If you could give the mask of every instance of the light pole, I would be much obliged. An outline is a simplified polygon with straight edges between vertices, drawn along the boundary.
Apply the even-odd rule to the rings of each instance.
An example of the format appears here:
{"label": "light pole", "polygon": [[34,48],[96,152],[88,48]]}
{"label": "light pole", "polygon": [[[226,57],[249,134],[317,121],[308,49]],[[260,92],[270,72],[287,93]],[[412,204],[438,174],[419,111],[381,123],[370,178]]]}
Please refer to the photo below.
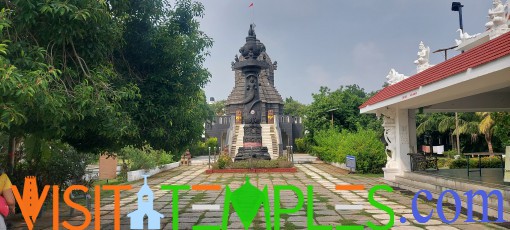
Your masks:
{"label": "light pole", "polygon": [[[460,155],[460,138],[458,132],[458,112],[455,112],[455,124],[456,146],[458,155]],[[445,61],[446,61],[448,57],[447,55],[447,51],[453,49],[457,47],[458,46],[455,46],[447,48],[443,49],[440,49],[433,52],[434,53],[440,52],[444,52]],[[462,18],[460,23],[461,29],[462,27]],[[452,11],[453,9],[453,3],[452,5]],[[461,4],[461,6],[460,9],[462,6]],[[453,140],[452,141],[453,143]],[[453,148],[453,145],[452,146]]]}
{"label": "light pole", "polygon": [[335,108],[331,109],[325,112],[331,112],[331,127],[333,127],[334,123],[334,121],[333,112],[339,109],[340,108]]}
{"label": "light pole", "polygon": [[[459,26],[462,34],[463,32],[464,34],[463,26],[462,13],[462,9],[463,5],[459,2],[452,2],[452,5],[451,10],[454,11],[458,11],[459,13]],[[460,52],[462,53],[465,51],[463,50]]]}
{"label": "light pole", "polygon": [[211,151],[211,147],[209,145],[208,149],[209,155],[209,162],[208,166],[209,164],[209,170],[211,167],[211,154],[210,156]]}
{"label": "light pole", "polygon": [[454,11],[460,12],[459,13],[459,20],[460,28],[462,31],[463,33],[463,26],[462,13],[462,9],[463,5],[459,2],[452,2],[451,10]]}

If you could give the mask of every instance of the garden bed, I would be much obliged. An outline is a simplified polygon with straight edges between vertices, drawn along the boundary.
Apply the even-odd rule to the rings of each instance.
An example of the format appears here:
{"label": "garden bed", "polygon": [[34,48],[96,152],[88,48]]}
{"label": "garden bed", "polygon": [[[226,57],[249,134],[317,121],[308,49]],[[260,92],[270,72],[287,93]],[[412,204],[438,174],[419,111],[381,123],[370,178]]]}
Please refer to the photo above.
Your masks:
{"label": "garden bed", "polygon": [[217,173],[293,173],[297,172],[297,168],[293,167],[289,168],[263,168],[243,169],[239,168],[237,169],[212,169],[206,170],[207,175],[208,174]]}

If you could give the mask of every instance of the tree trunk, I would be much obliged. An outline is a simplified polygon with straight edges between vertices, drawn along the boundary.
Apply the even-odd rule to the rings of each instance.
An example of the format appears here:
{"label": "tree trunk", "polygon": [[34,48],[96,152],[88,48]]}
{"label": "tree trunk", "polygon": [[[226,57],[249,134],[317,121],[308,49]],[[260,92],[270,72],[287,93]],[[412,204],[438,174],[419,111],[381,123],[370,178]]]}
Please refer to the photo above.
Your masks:
{"label": "tree trunk", "polygon": [[486,135],[485,138],[488,145],[488,149],[490,154],[493,154],[493,146],[491,141],[491,137]]}
{"label": "tree trunk", "polygon": [[459,113],[455,112],[455,119],[456,125],[456,129],[454,130],[458,131],[454,133],[456,133],[456,142],[457,150],[457,154],[460,155],[460,138],[458,130],[458,114]]}

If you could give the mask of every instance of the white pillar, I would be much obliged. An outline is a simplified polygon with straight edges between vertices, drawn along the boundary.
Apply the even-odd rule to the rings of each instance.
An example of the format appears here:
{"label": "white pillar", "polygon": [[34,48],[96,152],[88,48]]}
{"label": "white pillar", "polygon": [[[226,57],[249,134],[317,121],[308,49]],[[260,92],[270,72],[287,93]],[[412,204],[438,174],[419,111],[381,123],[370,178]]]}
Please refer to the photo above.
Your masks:
{"label": "white pillar", "polygon": [[[407,154],[414,151],[415,153],[416,144],[415,135],[417,126],[409,124],[414,121],[414,111],[410,112],[406,109],[387,109],[380,112],[383,116],[383,126],[385,130],[384,134],[389,146],[386,147],[387,161],[386,168],[383,168],[385,180],[395,181],[395,176],[399,176],[403,175],[405,171],[410,171],[410,159]],[[410,137],[411,133],[414,136],[410,142]],[[410,145],[414,145],[411,149]],[[409,117],[411,114],[411,120]]]}

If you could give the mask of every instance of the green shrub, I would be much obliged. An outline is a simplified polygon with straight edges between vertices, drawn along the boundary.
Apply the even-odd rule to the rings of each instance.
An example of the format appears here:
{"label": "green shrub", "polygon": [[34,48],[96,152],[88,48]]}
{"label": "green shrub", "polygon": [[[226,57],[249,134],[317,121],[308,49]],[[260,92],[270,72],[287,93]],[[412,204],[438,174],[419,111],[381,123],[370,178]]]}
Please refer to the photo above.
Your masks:
{"label": "green shrub", "polygon": [[451,150],[450,150],[443,152],[444,155],[448,158],[454,159],[452,158],[456,157],[454,156],[459,154],[458,153],[457,150],[453,149]]}
{"label": "green shrub", "polygon": [[[242,169],[263,168],[290,168],[294,165],[289,161],[285,158],[279,158],[275,160],[248,160],[242,161],[232,162],[230,157],[227,155],[223,155],[227,157],[226,158],[230,159],[230,161],[226,160],[222,161],[220,161],[220,159],[215,163],[212,166],[213,169]],[[222,163],[224,162],[231,162],[229,163]]]}
{"label": "green shrub", "polygon": [[143,169],[147,170],[155,168],[158,166],[170,163],[172,162],[173,157],[170,153],[163,150],[155,150],[149,145],[144,145],[141,149],[131,146],[127,146],[121,149],[119,154],[123,160],[129,162],[129,168],[131,171],[136,170]]}
{"label": "green shrub", "polygon": [[231,157],[226,154],[221,154],[218,158],[218,159],[216,163],[218,168],[220,169],[224,169],[233,163]]}
{"label": "green shrub", "polygon": [[351,132],[344,130],[342,132],[332,129],[317,132],[314,138],[316,145],[312,147],[312,149],[320,159],[329,162],[345,163],[346,156],[351,155],[356,157],[356,171],[360,173],[382,173],[382,169],[386,163],[386,157],[384,145],[380,140],[379,136],[375,131],[371,130],[359,129],[358,132]]}
{"label": "green shrub", "polygon": [[[47,141],[39,139],[37,144],[37,148],[25,144],[21,151],[23,158],[16,165],[14,175],[9,175],[11,180],[14,184],[19,186],[23,185],[25,176],[36,176],[37,180],[40,185],[58,185],[64,188],[71,183],[76,183],[76,181],[80,181],[85,174],[86,167],[91,161],[93,154],[79,152],[68,144],[65,144],[58,141]],[[29,144],[31,141],[33,141],[27,138]]]}
{"label": "green shrub", "polygon": [[[499,168],[503,165],[499,157],[482,157],[481,160],[481,167],[484,168]],[[450,168],[453,169],[463,168],[467,168],[467,159],[463,158],[455,160],[453,160],[450,165]],[[478,168],[478,158],[471,158],[469,162],[470,164],[470,168]]]}
{"label": "green shrub", "polygon": [[209,148],[210,146],[211,155],[214,155],[215,151],[217,151],[216,147],[218,146],[218,141],[216,137],[210,137],[212,138],[208,138],[205,142],[201,141],[198,141],[191,145],[189,149],[192,156],[201,156],[208,155],[209,153]]}
{"label": "green shrub", "polygon": [[450,168],[450,166],[454,160],[449,158],[438,158],[438,168]]}
{"label": "green shrub", "polygon": [[295,140],[296,148],[296,152],[303,153],[308,152],[308,147],[306,143],[304,138],[296,138]]}
{"label": "green shrub", "polygon": [[173,162],[173,155],[168,153],[164,151],[161,151],[163,152],[159,154],[158,165],[162,165],[169,164]]}

